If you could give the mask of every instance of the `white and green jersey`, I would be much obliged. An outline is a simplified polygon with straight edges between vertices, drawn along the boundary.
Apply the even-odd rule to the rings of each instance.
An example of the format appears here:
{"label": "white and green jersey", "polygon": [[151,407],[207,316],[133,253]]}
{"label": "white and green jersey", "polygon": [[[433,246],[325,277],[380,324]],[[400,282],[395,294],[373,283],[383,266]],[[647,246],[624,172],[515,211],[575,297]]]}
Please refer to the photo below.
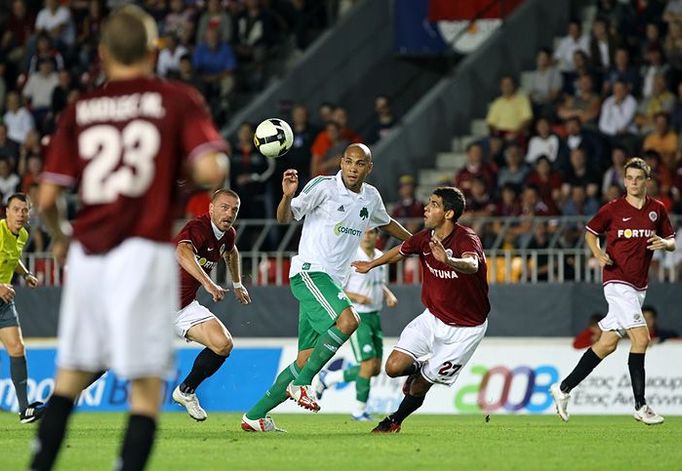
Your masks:
{"label": "white and green jersey", "polygon": [[345,188],[340,171],[334,176],[320,176],[311,180],[291,203],[292,212],[295,219],[300,220],[305,217],[297,255],[293,257],[289,274],[290,278],[303,271],[326,272],[340,287],[344,286],[351,270],[350,264],[355,258],[363,232],[368,229],[388,224],[390,219],[378,190],[370,184],[363,183],[360,193],[355,193]]}
{"label": "white and green jersey", "polygon": [[[358,313],[363,313],[378,312],[383,308],[384,293],[383,288],[387,281],[387,274],[386,265],[382,265],[371,270],[365,274],[358,273],[352,270],[344,289],[345,291],[359,294],[367,297],[372,301],[371,304],[361,304],[353,302],[353,305]],[[370,261],[383,255],[382,251],[375,249],[372,256],[368,256],[364,250],[359,247],[356,253],[356,260],[366,261]]]}

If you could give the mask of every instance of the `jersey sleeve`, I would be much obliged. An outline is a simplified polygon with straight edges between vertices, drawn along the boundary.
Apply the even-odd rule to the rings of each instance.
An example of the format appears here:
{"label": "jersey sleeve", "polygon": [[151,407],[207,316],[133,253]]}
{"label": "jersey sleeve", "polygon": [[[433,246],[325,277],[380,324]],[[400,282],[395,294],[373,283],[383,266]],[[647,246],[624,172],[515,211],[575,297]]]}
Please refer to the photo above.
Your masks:
{"label": "jersey sleeve", "polygon": [[424,236],[424,231],[421,231],[402,242],[399,251],[401,255],[406,256],[413,254],[419,254]]}
{"label": "jersey sleeve", "polygon": [[183,243],[190,243],[195,253],[198,253],[200,247],[202,247],[206,242],[206,236],[205,231],[197,221],[190,221],[184,226],[175,238],[176,245]]}
{"label": "jersey sleeve", "polygon": [[673,228],[669,217],[667,212],[661,204],[661,209],[659,213],[659,218],[657,230],[657,234],[664,239],[673,237],[675,236],[675,232]]}
{"label": "jersey sleeve", "polygon": [[611,208],[611,204],[603,205],[594,217],[588,222],[585,229],[597,236],[606,232],[610,226],[611,218],[611,211],[608,209]]}
{"label": "jersey sleeve", "polygon": [[78,161],[79,155],[77,143],[75,116],[75,109],[72,104],[63,112],[58,121],[57,129],[50,141],[47,151],[47,155],[43,172],[41,175],[41,181],[55,184],[60,186],[69,187],[74,186],[79,178],[79,168]]}
{"label": "jersey sleeve", "polygon": [[185,109],[182,110],[183,116],[182,128],[181,131],[183,154],[188,156],[188,160],[192,160],[208,152],[217,151],[227,151],[227,145],[215,127],[203,97],[195,90],[186,89],[187,99]]}
{"label": "jersey sleeve", "polygon": [[370,219],[370,226],[371,228],[384,226],[390,223],[391,218],[387,211],[379,193],[376,190],[375,195],[377,200],[375,210],[371,212]]}
{"label": "jersey sleeve", "polygon": [[291,201],[291,207],[293,215],[296,220],[300,220],[306,215],[310,213],[324,202],[327,194],[325,190],[326,186],[324,183],[328,177],[317,177],[309,182],[297,196]]}
{"label": "jersey sleeve", "polygon": [[457,240],[456,247],[458,253],[461,258],[465,255],[475,255],[480,261],[482,257],[483,251],[482,244],[478,236],[474,233],[470,232],[466,232],[462,237]]}

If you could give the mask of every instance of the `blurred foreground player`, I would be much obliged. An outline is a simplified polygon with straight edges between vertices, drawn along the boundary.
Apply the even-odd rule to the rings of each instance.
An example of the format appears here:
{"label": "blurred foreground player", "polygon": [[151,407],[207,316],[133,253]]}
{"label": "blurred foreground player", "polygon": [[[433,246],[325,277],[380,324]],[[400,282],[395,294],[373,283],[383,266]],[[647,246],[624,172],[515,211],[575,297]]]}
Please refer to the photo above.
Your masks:
{"label": "blurred foreground player", "polygon": [[67,261],[68,275],[62,297],[55,388],[38,431],[30,469],[51,470],[61,445],[76,396],[92,381],[93,374],[109,368],[122,378],[130,379],[130,414],[116,470],[140,470],[145,466],[153,444],[163,379],[173,370],[173,315],[178,309],[178,274],[171,235],[177,179],[181,179],[185,155],[197,184],[220,185],[227,172],[227,157],[222,153],[226,145],[214,127],[203,100],[195,90],[178,83],[162,81],[153,76],[154,52],[157,36],[154,20],[138,7],[128,5],[112,12],[103,28],[99,52],[109,81],[101,88],[81,98],[63,112],[50,146],[40,191],[39,206],[54,242],[53,251],[58,261],[63,261],[69,242],[67,226],[56,206],[62,188],[77,184],[83,206],[76,219]]}

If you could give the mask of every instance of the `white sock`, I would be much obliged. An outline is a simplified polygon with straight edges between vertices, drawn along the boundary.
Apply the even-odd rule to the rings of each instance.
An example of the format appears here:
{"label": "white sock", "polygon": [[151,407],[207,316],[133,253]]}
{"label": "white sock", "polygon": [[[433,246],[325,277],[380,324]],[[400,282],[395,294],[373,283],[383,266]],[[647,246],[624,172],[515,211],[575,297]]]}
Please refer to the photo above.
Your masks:
{"label": "white sock", "polygon": [[344,375],[343,370],[339,369],[334,371],[329,371],[325,377],[324,382],[328,387],[330,387],[336,384],[344,381]]}
{"label": "white sock", "polygon": [[353,411],[353,415],[357,416],[361,415],[365,413],[367,409],[367,405],[366,402],[363,402],[356,400],[355,406]]}

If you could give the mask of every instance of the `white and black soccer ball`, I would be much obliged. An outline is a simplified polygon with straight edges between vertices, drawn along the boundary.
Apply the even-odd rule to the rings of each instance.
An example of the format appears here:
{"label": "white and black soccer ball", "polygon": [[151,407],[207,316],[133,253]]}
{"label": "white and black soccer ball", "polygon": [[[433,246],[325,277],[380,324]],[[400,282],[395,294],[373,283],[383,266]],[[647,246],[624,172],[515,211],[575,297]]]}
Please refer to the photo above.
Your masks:
{"label": "white and black soccer ball", "polygon": [[254,143],[256,147],[265,157],[272,158],[277,158],[282,156],[288,152],[292,145],[294,136],[291,128],[287,122],[278,118],[270,118],[261,122],[256,129],[254,136]]}

